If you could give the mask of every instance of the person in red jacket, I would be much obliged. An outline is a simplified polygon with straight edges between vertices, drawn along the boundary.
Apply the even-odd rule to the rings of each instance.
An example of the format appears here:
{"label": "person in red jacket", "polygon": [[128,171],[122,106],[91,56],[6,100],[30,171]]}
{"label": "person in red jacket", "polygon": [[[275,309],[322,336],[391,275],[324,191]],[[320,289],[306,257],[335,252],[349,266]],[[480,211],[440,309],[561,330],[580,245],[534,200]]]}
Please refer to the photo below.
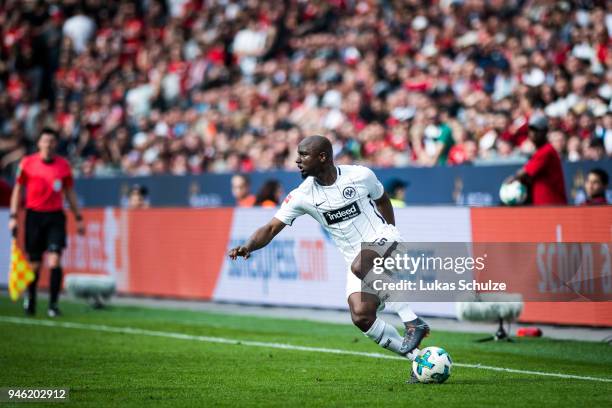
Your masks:
{"label": "person in red jacket", "polygon": [[526,164],[509,180],[518,180],[529,187],[531,204],[535,206],[548,205],[568,205],[562,166],[559,155],[547,139],[548,127],[548,121],[546,117],[539,114],[534,114],[529,121],[529,138],[535,146],[537,150]]}
{"label": "person in red jacket", "polygon": [[83,219],[78,209],[76,195],[73,188],[74,182],[70,165],[64,158],[55,155],[58,135],[54,129],[46,128],[41,131],[37,142],[38,152],[23,158],[19,165],[15,185],[11,196],[9,228],[15,238],[17,234],[17,215],[21,205],[22,190],[25,189],[25,245],[28,258],[35,273],[35,278],[28,288],[28,292],[24,300],[24,307],[27,315],[34,315],[36,310],[36,291],[43,253],[47,251],[47,259],[50,270],[50,296],[48,313],[49,317],[57,317],[60,313],[58,306],[59,294],[62,283],[61,254],[66,245],[66,219],[63,209],[63,196],[66,198],[76,219],[78,234],[84,234]]}

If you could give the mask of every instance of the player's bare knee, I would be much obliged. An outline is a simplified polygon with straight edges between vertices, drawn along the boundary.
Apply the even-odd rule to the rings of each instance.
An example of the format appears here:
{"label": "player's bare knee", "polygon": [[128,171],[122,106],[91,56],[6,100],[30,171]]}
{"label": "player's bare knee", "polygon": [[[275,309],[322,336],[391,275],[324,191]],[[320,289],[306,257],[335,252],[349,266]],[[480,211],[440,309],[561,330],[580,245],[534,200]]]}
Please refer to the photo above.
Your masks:
{"label": "player's bare knee", "polygon": [[372,268],[374,263],[374,259],[379,256],[375,251],[369,250],[363,250],[354,260],[351,265],[351,272],[360,279],[363,280],[367,274]]}
{"label": "player's bare knee", "polygon": [[366,332],[373,324],[376,319],[376,313],[373,314],[368,311],[363,310],[357,312],[351,311],[351,317],[353,324],[361,330],[361,331]]}
{"label": "player's bare knee", "polygon": [[351,265],[351,272],[356,276],[361,279],[363,279],[362,273],[361,270],[361,258],[359,255],[353,262]]}
{"label": "player's bare knee", "polygon": [[368,294],[353,293],[348,299],[352,322],[357,327],[364,332],[370,328],[376,319],[377,303],[370,300],[370,297],[364,298]]}

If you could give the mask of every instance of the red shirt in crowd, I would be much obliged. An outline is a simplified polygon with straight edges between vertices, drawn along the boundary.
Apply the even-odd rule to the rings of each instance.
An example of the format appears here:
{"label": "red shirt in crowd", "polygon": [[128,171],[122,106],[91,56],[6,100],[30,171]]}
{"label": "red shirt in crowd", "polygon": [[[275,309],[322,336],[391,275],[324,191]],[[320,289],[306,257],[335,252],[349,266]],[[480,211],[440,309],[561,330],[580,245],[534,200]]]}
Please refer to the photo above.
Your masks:
{"label": "red shirt in crowd", "polygon": [[63,158],[55,155],[51,162],[44,162],[39,153],[25,156],[19,166],[16,182],[25,187],[26,191],[25,207],[32,210],[44,212],[58,211],[63,209],[63,189],[66,187],[72,188],[74,183],[71,169],[68,161]]}
{"label": "red shirt in crowd", "polygon": [[531,191],[532,205],[567,205],[567,201],[563,173],[561,162],[558,154],[551,144],[547,143],[538,149],[528,162],[525,165],[524,170],[532,179]]}

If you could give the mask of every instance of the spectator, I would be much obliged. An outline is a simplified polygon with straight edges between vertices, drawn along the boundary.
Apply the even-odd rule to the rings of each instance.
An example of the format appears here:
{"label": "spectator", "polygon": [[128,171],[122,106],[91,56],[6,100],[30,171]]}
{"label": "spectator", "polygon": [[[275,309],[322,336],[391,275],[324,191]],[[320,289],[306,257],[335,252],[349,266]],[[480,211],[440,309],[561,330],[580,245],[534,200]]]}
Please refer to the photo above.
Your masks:
{"label": "spectator", "polygon": [[566,154],[566,142],[565,137],[561,131],[556,130],[549,133],[548,138],[549,143],[550,143],[560,157],[564,157]]}
{"label": "spectator", "polygon": [[567,142],[567,157],[568,161],[573,162],[578,161],[582,159],[580,140],[577,136],[574,136],[569,138]]}
{"label": "spectator", "polygon": [[606,156],[604,144],[603,140],[596,138],[586,139],[586,145],[584,149],[584,158],[588,160],[595,160],[595,161],[604,159]]}
{"label": "spectator", "polygon": [[277,207],[280,203],[282,199],[283,193],[282,187],[280,183],[276,180],[267,180],[263,185],[257,194],[255,202],[255,206],[267,207],[268,208]]}
{"label": "spectator", "polygon": [[286,2],[189,0],[25,2],[10,0],[0,4],[0,171],[13,177],[16,163],[34,147],[34,139],[41,128],[49,125],[60,129],[59,153],[68,156],[73,166],[87,176],[144,175],[161,173],[190,174],[294,168],[296,146],[305,133],[325,133],[344,162],[386,167],[517,162],[535,149],[528,139],[528,120],[540,108],[549,119],[553,145],[570,161],[610,158],[612,152],[612,65],[610,11],[606,2],[464,1],[418,2]]}
{"label": "spectator", "polygon": [[609,176],[604,170],[597,168],[589,171],[584,187],[586,195],[586,200],[583,205],[607,205],[608,203],[606,196],[606,191],[609,181]]}
{"label": "spectator", "polygon": [[525,165],[509,181],[514,179],[518,180],[529,187],[531,204],[536,206],[545,205],[567,205],[567,200],[561,162],[558,154],[553,147],[547,140],[548,126],[548,121],[546,117],[540,114],[536,114],[531,117],[528,124],[529,130],[529,139],[536,149],[535,153]]}
{"label": "spectator", "polygon": [[149,208],[148,195],[148,189],[146,186],[135,184],[130,187],[128,198],[128,209],[144,209]]}
{"label": "spectator", "polygon": [[434,137],[436,143],[435,152],[433,156],[433,160],[435,164],[441,164],[443,165],[447,163],[448,157],[449,152],[454,143],[451,129],[448,124],[440,120],[439,115],[435,115],[433,119],[433,123],[436,128],[437,135]]}
{"label": "spectator", "polygon": [[408,183],[396,178],[393,178],[386,184],[385,189],[390,199],[391,203],[394,208],[406,208],[405,197],[406,191]]}
{"label": "spectator", "polygon": [[236,202],[236,206],[241,207],[251,207],[255,205],[256,197],[250,193],[250,181],[249,177],[244,174],[236,174],[231,179],[231,184],[232,194]]}
{"label": "spectator", "polygon": [[80,54],[86,50],[88,43],[95,33],[95,23],[92,18],[84,14],[83,15],[83,10],[79,9],[73,16],[66,19],[62,28],[64,36],[69,39],[74,50],[77,54]]}

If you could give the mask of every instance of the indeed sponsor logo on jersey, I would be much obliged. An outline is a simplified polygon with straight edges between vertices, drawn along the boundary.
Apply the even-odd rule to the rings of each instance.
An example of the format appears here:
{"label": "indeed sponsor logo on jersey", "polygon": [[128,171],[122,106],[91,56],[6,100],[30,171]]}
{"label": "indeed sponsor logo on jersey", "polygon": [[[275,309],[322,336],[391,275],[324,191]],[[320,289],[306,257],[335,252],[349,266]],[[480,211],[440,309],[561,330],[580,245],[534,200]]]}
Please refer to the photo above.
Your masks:
{"label": "indeed sponsor logo on jersey", "polygon": [[356,217],[362,213],[359,207],[355,201],[353,203],[341,208],[336,210],[323,213],[328,225],[330,225],[349,220]]}

